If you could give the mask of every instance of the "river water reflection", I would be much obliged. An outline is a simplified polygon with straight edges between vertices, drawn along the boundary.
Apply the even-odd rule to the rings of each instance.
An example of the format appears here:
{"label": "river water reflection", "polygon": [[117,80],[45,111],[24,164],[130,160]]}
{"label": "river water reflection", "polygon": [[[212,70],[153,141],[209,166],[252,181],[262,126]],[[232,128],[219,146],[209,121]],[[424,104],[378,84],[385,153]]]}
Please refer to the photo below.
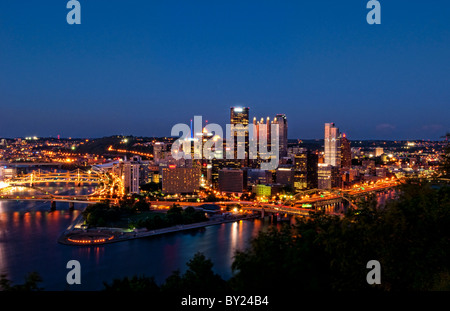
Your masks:
{"label": "river water reflection", "polygon": [[[231,265],[235,251],[246,248],[251,240],[260,230],[268,228],[270,222],[257,219],[224,224],[183,232],[126,241],[94,247],[62,245],[56,242],[60,235],[82,211],[86,205],[75,203],[75,210],[70,211],[68,203],[57,203],[57,210],[50,213],[50,202],[0,201],[0,273],[5,274],[16,284],[22,283],[26,274],[32,271],[38,272],[43,278],[42,287],[47,290],[96,290],[103,289],[103,281],[109,282],[116,278],[136,275],[154,276],[157,283],[162,283],[175,269],[186,270],[186,263],[197,252],[202,252],[215,263],[213,269],[225,279],[232,276]],[[67,285],[66,280],[67,271],[66,263],[73,258],[81,263],[81,285]],[[91,190],[87,187],[71,187],[72,192],[85,193]],[[52,193],[56,189],[50,189]]]}

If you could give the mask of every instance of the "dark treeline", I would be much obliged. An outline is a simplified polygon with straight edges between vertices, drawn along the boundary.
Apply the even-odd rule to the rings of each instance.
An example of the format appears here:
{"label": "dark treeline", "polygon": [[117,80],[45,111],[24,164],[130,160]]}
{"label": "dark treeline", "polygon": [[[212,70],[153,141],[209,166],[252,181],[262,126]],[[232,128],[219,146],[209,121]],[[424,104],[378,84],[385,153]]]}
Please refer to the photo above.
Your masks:
{"label": "dark treeline", "polygon": [[[260,232],[258,236],[252,240],[250,249],[236,252],[232,266],[235,273],[231,279],[225,281],[212,271],[213,263],[201,254],[196,254],[188,264],[188,270],[182,275],[178,270],[169,276],[163,284],[157,285],[151,277],[137,276],[114,281],[110,284],[105,284],[105,290],[138,290],[149,289],[162,292],[182,290],[219,292],[224,291],[261,291],[272,290],[276,291],[321,290],[380,290],[385,291],[408,290],[450,290],[450,186],[433,186],[429,181],[410,181],[401,187],[399,198],[390,202],[382,209],[377,209],[375,200],[368,200],[359,203],[360,209],[350,210],[343,218],[318,213],[306,220],[299,220],[295,226],[286,225],[280,229],[273,227],[266,232]],[[378,260],[381,265],[381,284],[369,285],[365,279],[369,271],[366,267],[369,260]]]}
{"label": "dark treeline", "polygon": [[0,277],[0,291],[14,291],[21,292],[38,291],[43,290],[43,288],[37,285],[43,281],[41,276],[36,272],[30,272],[32,273],[28,273],[23,284],[13,284],[13,282],[12,281],[8,279],[6,274],[1,274]]}
{"label": "dark treeline", "polygon": [[88,206],[82,213],[86,223],[91,227],[98,227],[120,225],[121,220],[135,216],[139,216],[140,213],[146,217],[136,217],[136,220],[126,225],[139,228],[146,228],[150,230],[163,228],[178,225],[189,224],[208,220],[203,211],[197,211],[192,207],[188,207],[184,209],[175,203],[166,213],[150,211],[148,203],[142,198],[135,200],[130,199],[122,201],[118,206],[111,205],[107,202],[101,202]]}
{"label": "dark treeline", "polygon": [[174,205],[165,213],[153,213],[147,216],[146,218],[138,220],[135,225],[137,227],[144,227],[149,230],[159,229],[176,225],[190,224],[199,222],[208,221],[204,213],[204,212],[197,211],[191,206],[187,207],[183,210],[181,206]]}

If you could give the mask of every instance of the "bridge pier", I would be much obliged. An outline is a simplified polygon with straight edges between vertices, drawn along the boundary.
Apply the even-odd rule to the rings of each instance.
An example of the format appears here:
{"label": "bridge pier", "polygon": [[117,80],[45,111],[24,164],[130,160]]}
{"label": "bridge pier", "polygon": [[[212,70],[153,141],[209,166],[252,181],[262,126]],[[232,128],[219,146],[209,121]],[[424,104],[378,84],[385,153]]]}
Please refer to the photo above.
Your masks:
{"label": "bridge pier", "polygon": [[277,216],[275,213],[272,213],[270,217],[270,221],[275,224],[276,222],[277,224],[277,219],[278,221]]}
{"label": "bridge pier", "polygon": [[50,210],[53,211],[57,210],[56,209],[56,201],[51,201],[51,206]]}
{"label": "bridge pier", "polygon": [[74,202],[69,202],[69,210],[72,211],[74,210]]}

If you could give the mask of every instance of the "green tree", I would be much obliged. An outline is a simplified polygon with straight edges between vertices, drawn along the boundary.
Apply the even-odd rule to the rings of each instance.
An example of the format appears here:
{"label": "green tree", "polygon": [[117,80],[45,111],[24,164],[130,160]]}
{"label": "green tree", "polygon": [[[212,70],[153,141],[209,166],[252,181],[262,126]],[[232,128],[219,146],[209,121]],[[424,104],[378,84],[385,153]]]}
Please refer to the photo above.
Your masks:
{"label": "green tree", "polygon": [[37,284],[42,282],[42,279],[40,275],[36,272],[30,272],[25,278],[25,283],[21,284],[13,285],[13,283],[9,280],[5,274],[0,275],[0,290],[3,291],[40,291],[44,289],[40,287]]}
{"label": "green tree", "polygon": [[149,211],[150,207],[149,203],[146,202],[145,198],[141,197],[140,196],[139,200],[134,203],[133,208],[137,211],[141,211],[139,212],[145,211]]}
{"label": "green tree", "polygon": [[104,226],[112,224],[114,222],[119,220],[124,213],[119,207],[115,206],[111,206],[105,202],[101,202],[88,206],[82,213],[82,214],[86,222],[89,226]]}
{"label": "green tree", "polygon": [[135,198],[132,196],[123,196],[119,202],[119,207],[123,210],[127,210],[132,209],[133,206],[135,202]]}
{"label": "green tree", "polygon": [[188,206],[182,213],[183,219],[183,223],[186,224],[194,223],[196,221],[195,216],[196,218],[196,213],[195,209],[191,206]]}
{"label": "green tree", "polygon": [[159,286],[155,283],[154,277],[150,277],[140,276],[135,275],[130,279],[127,276],[122,279],[114,279],[111,284],[104,282],[103,283],[106,291],[146,291],[150,292],[155,293],[159,292]]}
{"label": "green tree", "polygon": [[[284,226],[281,230],[273,227],[266,232],[262,232],[252,241],[249,249],[237,252],[232,267],[236,274],[230,281],[230,285],[237,290],[255,289],[289,291],[294,283],[295,289],[316,290],[416,290],[441,289],[449,286],[450,258],[450,186],[432,187],[427,181],[412,180],[401,187],[398,199],[388,202],[384,208],[377,208],[374,199],[358,202],[359,208],[350,210],[343,218],[319,213],[314,214],[308,219],[299,219],[296,226]],[[366,281],[367,270],[366,263],[373,259],[378,260],[382,267],[382,284],[378,286],[368,285]]]}
{"label": "green tree", "polygon": [[179,270],[174,271],[165,281],[161,286],[157,285],[153,277],[137,276],[136,275],[131,278],[125,277],[121,279],[114,279],[110,284],[103,282],[106,291],[146,291],[154,293],[192,292],[223,292],[229,289],[226,282],[217,274],[212,271],[213,263],[201,253],[196,253],[192,259],[186,264],[189,269],[182,275]]}
{"label": "green tree", "polygon": [[185,209],[182,213],[183,220],[183,224],[188,224],[206,221],[207,219],[204,212],[198,211],[197,211],[191,206],[189,206],[185,208]]}
{"label": "green tree", "polygon": [[180,270],[174,270],[170,276],[166,278],[165,282],[161,285],[161,291],[164,292],[181,292],[184,290],[186,290],[184,282],[180,272]]}
{"label": "green tree", "polygon": [[201,253],[196,253],[192,259],[186,264],[188,268],[186,272],[182,275],[181,275],[179,270],[173,272],[172,275],[167,278],[165,283],[161,285],[161,290],[164,292],[178,292],[187,290],[191,292],[222,292],[228,290],[227,282],[222,279],[218,274],[214,273],[212,269],[213,265],[212,261],[208,259]]}
{"label": "green tree", "polygon": [[183,221],[183,216],[182,214],[183,210],[181,206],[174,204],[173,205],[167,212],[166,215],[167,221],[168,221],[170,225],[174,225],[181,224]]}
{"label": "green tree", "polygon": [[252,240],[250,249],[243,251],[237,251],[232,266],[235,274],[230,281],[230,286],[236,291],[256,290],[270,290],[286,292],[310,289],[328,289],[328,267],[326,263],[326,253],[315,243],[318,234],[308,222],[303,229],[300,236],[292,226],[284,225],[280,230],[273,226],[266,232],[260,232],[258,236]]}
{"label": "green tree", "polygon": [[154,227],[153,229],[157,229],[162,228],[168,226],[168,222],[166,220],[164,216],[164,218],[158,214],[157,214],[155,215],[154,215],[152,219],[153,219],[153,223]]}
{"label": "green tree", "polygon": [[431,288],[437,277],[444,271],[450,271],[450,186],[442,186],[437,189],[431,187],[430,182],[413,180],[403,186],[398,199],[390,203],[383,212],[383,223],[381,239],[384,247],[380,248],[380,257],[384,259],[385,271],[385,283],[392,289],[423,290]]}

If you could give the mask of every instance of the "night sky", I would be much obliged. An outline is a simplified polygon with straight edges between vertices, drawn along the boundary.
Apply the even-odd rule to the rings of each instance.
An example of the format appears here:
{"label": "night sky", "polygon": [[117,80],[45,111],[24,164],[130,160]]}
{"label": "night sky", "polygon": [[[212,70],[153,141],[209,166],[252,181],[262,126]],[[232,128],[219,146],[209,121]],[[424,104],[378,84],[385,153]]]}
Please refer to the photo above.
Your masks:
{"label": "night sky", "polygon": [[251,118],[272,117],[277,113],[286,113],[289,124],[289,138],[323,138],[324,122],[334,122],[349,139],[440,139],[450,128],[450,1],[407,1],[381,0],[381,25],[369,25],[366,21],[366,0],[324,1],[236,1],[232,0],[186,1],[121,1],[81,0],[81,25],[67,25],[66,0],[0,1],[0,137],[40,136],[83,137],[99,137],[117,134],[141,136],[169,136],[173,124],[188,123],[195,114],[212,123],[218,123],[224,127],[229,120],[229,107],[237,105],[250,107]]}

